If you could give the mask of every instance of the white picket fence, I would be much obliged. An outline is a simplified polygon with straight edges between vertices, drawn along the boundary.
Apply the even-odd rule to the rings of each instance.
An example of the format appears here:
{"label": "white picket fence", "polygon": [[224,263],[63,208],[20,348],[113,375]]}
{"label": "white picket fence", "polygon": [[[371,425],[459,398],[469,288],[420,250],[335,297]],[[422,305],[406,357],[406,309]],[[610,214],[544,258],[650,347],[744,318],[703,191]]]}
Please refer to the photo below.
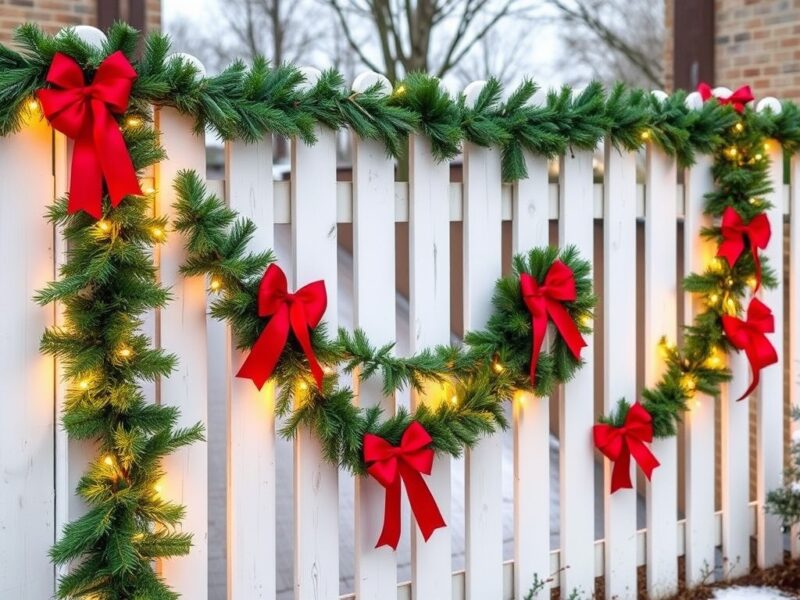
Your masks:
{"label": "white picket fence", "polygon": [[[604,491],[605,539],[595,541],[594,476],[597,457],[591,439],[597,397],[606,411],[621,397],[637,398],[637,364],[644,364],[645,384],[655,383],[663,367],[656,348],[662,334],[676,340],[679,322],[689,322],[698,307],[688,294],[678,315],[678,265],[700,271],[713,250],[701,240],[703,194],[712,188],[709,159],[704,157],[679,180],[675,160],[648,146],[644,184],[636,182],[636,155],[605,147],[603,184],[593,182],[593,153],[580,151],[560,157],[558,184],[548,181],[548,161],[527,155],[529,178],[510,186],[501,183],[499,151],[465,144],[462,183],[450,183],[448,165],[433,161],[428,140],[414,135],[409,141],[409,182],[396,182],[394,165],[377,142],[353,139],[353,182],[337,182],[335,133],[320,127],[316,145],[292,144],[290,181],[272,181],[272,140],[227,144],[225,182],[212,182],[232,207],[258,224],[254,249],[271,247],[276,224],[291,224],[293,287],[321,278],[330,290],[337,290],[337,224],[353,224],[354,320],[377,344],[396,337],[395,223],[409,223],[410,347],[413,351],[450,340],[451,249],[451,223],[462,227],[464,327],[480,328],[488,319],[494,282],[502,273],[503,222],[510,221],[513,252],[552,242],[549,223],[557,221],[557,244],[576,244],[585,256],[602,260],[602,310],[596,324],[602,333],[602,353],[595,338],[584,352],[586,367],[560,391],[558,401],[560,548],[550,549],[550,400],[520,393],[513,403],[514,560],[503,563],[501,436],[484,439],[466,458],[466,571],[451,573],[452,528],[438,530],[427,544],[411,531],[412,582],[398,584],[395,553],[374,547],[383,518],[383,489],[367,478],[356,482],[354,531],[339,531],[338,470],[324,461],[315,437],[302,432],[294,442],[294,540],[280,539],[276,523],[276,443],[273,387],[258,393],[249,381],[233,378],[243,357],[230,343],[207,345],[206,281],[179,276],[183,241],[174,233],[158,254],[161,281],[172,288],[174,301],[145,326],[181,363],[174,375],[145,390],[152,400],[180,407],[182,423],[207,422],[208,401],[227,401],[228,598],[232,600],[275,599],[275,553],[293,547],[296,600],[339,599],[339,539],[354,539],[355,599],[371,600],[392,598],[494,600],[524,597],[534,579],[557,573],[551,585],[591,597],[597,576],[605,576],[605,597],[635,598],[637,567],[646,564],[647,586],[652,598],[677,590],[678,556],[685,556],[686,579],[693,584],[707,578],[721,546],[725,578],[749,571],[751,537],[755,538],[760,567],[781,562],[784,542],[778,521],[762,510],[766,493],[780,484],[784,441],[784,360],[764,371],[757,401],[757,495],[750,502],[748,403],[735,401],[749,377],[746,360],[732,357],[733,378],[719,401],[698,395],[686,416],[680,469],[678,437],[652,444],[661,465],[646,489],[647,529],[636,531],[636,492],[607,493],[610,470],[606,465]],[[0,598],[40,600],[53,596],[57,576],[46,555],[63,526],[84,510],[72,491],[93,452],[91,445],[68,440],[57,424],[64,392],[52,360],[37,351],[41,332],[61,316],[30,301],[34,292],[56,276],[65,244],[43,217],[48,204],[67,189],[69,143],[42,122],[31,122],[22,132],[0,141],[0,245],[5,293],[0,307]],[[167,459],[163,495],[188,505],[183,528],[195,534],[192,554],[159,565],[165,579],[187,600],[208,599],[208,445],[197,444]],[[171,213],[173,177],[180,168],[205,172],[204,140],[193,135],[191,118],[163,108],[156,121],[169,157],[148,176],[158,193],[156,212]],[[776,316],[775,346],[782,350],[783,327],[790,328],[791,400],[800,392],[800,219],[790,219],[790,305],[784,308],[784,285],[762,294]],[[784,217],[800,213],[800,186],[784,186],[780,148],[770,144],[773,236],[767,252],[775,271],[783,273]],[[440,457],[428,482],[447,521],[451,515],[451,460]],[[396,399],[383,397],[379,383],[361,384],[358,403],[394,409]],[[210,387],[226,390],[226,399],[209,398],[209,361],[227,360],[226,380]],[[643,221],[644,280],[637,279],[637,222]],[[337,295],[330,292],[326,322],[336,327]],[[720,453],[715,448],[715,410],[721,410]],[[637,319],[637,289],[644,286],[644,317]],[[800,161],[791,162],[791,182],[800,178]],[[595,222],[602,221],[602,245],[595,244]],[[685,474],[683,499],[678,498],[679,471]],[[643,335],[644,354],[637,356],[637,336]],[[676,245],[682,226],[685,244]],[[715,465],[722,466],[718,489]],[[427,402],[421,394],[411,404]]]}

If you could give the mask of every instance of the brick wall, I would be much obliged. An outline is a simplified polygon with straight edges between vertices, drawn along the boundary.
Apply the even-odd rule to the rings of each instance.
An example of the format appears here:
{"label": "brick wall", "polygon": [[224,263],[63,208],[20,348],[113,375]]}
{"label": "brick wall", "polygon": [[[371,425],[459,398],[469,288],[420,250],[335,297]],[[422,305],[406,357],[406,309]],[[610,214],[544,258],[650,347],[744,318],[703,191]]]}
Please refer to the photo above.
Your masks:
{"label": "brick wall", "polygon": [[[789,99],[800,100],[800,0],[715,0],[715,66],[716,80],[713,84],[733,88],[746,84],[751,85],[757,98],[769,95]],[[664,55],[668,90],[672,88],[672,68],[673,60],[672,33],[674,0],[665,0],[667,34]]]}
{"label": "brick wall", "polygon": [[[54,33],[66,26],[85,25],[97,26],[97,0],[0,0],[0,42],[9,44],[14,29],[21,24],[29,21],[37,23],[48,33]],[[145,21],[147,30],[159,29],[161,25],[161,0],[146,0],[146,16]],[[120,5],[123,20],[127,13],[129,1],[121,0]]]}

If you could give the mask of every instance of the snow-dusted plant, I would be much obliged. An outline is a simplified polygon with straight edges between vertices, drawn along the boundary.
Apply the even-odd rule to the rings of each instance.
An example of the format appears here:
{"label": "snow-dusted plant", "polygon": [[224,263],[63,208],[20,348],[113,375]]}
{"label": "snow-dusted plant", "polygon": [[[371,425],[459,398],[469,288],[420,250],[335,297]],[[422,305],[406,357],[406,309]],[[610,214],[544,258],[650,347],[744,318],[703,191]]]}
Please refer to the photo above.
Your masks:
{"label": "snow-dusted plant", "polygon": [[[785,470],[782,487],[771,491],[767,496],[766,511],[781,516],[785,528],[800,522],[800,428],[793,430],[791,441],[791,461]],[[794,421],[800,420],[800,410],[794,407],[792,415]]]}

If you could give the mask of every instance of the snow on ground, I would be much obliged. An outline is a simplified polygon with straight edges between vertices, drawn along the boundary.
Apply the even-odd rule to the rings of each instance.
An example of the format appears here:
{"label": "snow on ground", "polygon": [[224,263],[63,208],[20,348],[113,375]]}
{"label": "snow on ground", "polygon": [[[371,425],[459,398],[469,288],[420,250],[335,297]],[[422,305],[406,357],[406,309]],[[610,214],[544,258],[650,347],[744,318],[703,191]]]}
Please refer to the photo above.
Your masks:
{"label": "snow on ground", "polygon": [[794,597],[788,595],[777,589],[773,588],[748,586],[746,587],[732,587],[715,590],[713,598],[719,600],[781,600]]}

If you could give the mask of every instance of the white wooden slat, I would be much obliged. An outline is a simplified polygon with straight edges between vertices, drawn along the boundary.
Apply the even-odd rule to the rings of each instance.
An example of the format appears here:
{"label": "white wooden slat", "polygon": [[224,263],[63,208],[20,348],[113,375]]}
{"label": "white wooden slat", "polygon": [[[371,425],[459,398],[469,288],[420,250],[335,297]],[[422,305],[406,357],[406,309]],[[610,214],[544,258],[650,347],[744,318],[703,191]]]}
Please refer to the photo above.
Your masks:
{"label": "white wooden slat", "polygon": [[[142,324],[140,328],[140,332],[147,336],[153,344],[157,338],[156,315],[157,310],[149,310],[142,317]],[[155,166],[150,166],[143,170],[139,175],[140,184],[142,191],[146,194],[152,194],[155,189]],[[154,381],[142,381],[138,384],[147,403],[154,404],[157,400],[157,383]],[[153,246],[152,256],[154,265],[158,268],[160,257],[160,249],[158,244]],[[149,215],[155,216],[155,206],[153,202],[149,207]]]}
{"label": "white wooden slat", "polygon": [[[604,202],[604,318],[604,409],[607,414],[615,409],[618,401],[623,398],[632,403],[636,398],[636,371],[630,367],[636,362],[636,320],[631,316],[636,314],[636,155],[628,152],[621,153],[606,141],[605,152]],[[636,526],[636,490],[618,490],[615,494],[610,493],[613,463],[605,459],[604,471],[605,519],[605,591],[607,599],[635,596],[637,587],[636,556],[637,545]],[[635,486],[636,464],[631,460],[632,480]]]}
{"label": "white wooden slat", "polygon": [[720,399],[721,447],[720,463],[721,475],[722,541],[723,573],[728,580],[747,574],[750,570],[750,531],[741,525],[750,518],[749,457],[749,404],[747,400],[737,400],[749,385],[749,377],[748,362],[744,354],[732,352],[729,357],[729,365],[732,375],[731,381],[722,386]]}
{"label": "white wooden slat", "polygon": [[[594,496],[594,451],[591,434],[591,429],[594,423],[594,362],[593,335],[583,336],[588,345],[581,354],[585,364],[572,380],[563,386],[559,404],[560,476],[560,530],[562,561],[561,581],[561,588],[570,594],[576,591],[579,596],[591,596],[594,591],[594,509],[586,502]],[[577,151],[561,157],[559,177],[559,242],[561,246],[575,245],[584,259],[593,261],[593,186],[592,151]]]}
{"label": "white wooden slat", "polygon": [[[500,152],[496,149],[482,148],[470,143],[464,143],[464,221],[463,225],[464,271],[463,290],[465,331],[484,328],[492,311],[491,299],[496,281],[501,274],[501,208],[499,200],[501,185]],[[484,438],[472,449],[466,453],[466,492],[465,496],[466,550],[466,600],[477,600],[502,597],[502,436],[498,435]]]}
{"label": "white wooden slat", "polygon": [[[653,145],[648,143],[646,163],[645,202],[645,275],[644,342],[645,386],[654,386],[663,374],[665,363],[658,350],[658,342],[663,335],[674,344],[677,334],[677,245],[676,204],[670,200],[676,196],[677,178],[675,160]],[[648,591],[655,596],[667,596],[677,591],[676,529],[677,511],[677,446],[675,437],[655,440],[650,448],[660,463],[646,487],[647,515],[647,573]]]}
{"label": "white wooden slat", "polygon": [[[792,408],[800,410],[800,156],[794,154],[791,160],[790,177],[791,186],[790,203],[790,247],[789,276],[788,280],[790,284],[789,297],[789,359],[790,363],[789,386],[790,401]],[[793,558],[800,558],[800,524],[792,527],[790,535],[791,553]],[[797,439],[800,428],[800,423],[793,419],[791,429],[793,442]]]}
{"label": "white wooden slat", "polygon": [[[690,402],[690,409],[684,417],[686,436],[685,468],[686,486],[686,579],[688,585],[695,585],[707,579],[708,573],[715,563],[714,499],[715,473],[715,421],[714,398],[698,393]],[[703,273],[716,253],[716,246],[701,236],[702,227],[711,225],[710,219],[704,215],[705,194],[715,188],[710,168],[713,160],[707,156],[699,156],[696,164],[685,172],[686,197],[686,213],[684,223],[685,268],[687,273]],[[692,323],[696,314],[706,309],[701,298],[690,293],[685,293],[685,323]]]}
{"label": "white wooden slat", "polygon": [[[450,343],[450,277],[449,164],[445,162],[436,163],[431,154],[431,142],[426,136],[412,135],[409,139],[409,314],[410,352],[417,353],[428,347]],[[415,600],[430,598],[450,598],[452,594],[452,533],[449,527],[437,529],[426,543],[416,526],[411,531],[412,588]],[[436,456],[432,474],[426,480],[446,523],[450,525],[451,491],[451,459],[446,456]],[[441,385],[435,382],[426,394],[412,393],[412,410],[427,402],[435,406],[440,402],[449,400],[446,394],[442,394]]]}
{"label": "white wooden slat", "polygon": [[[337,236],[335,196],[336,190],[336,148],[334,132],[319,126],[316,131],[317,143],[311,147],[297,139],[292,145],[292,249],[294,273],[294,289],[320,279],[326,282],[328,305],[324,320],[333,332],[337,328]],[[333,600],[339,595],[338,469],[325,460],[317,437],[307,429],[300,429],[295,440],[294,483],[295,490],[294,507],[295,546],[294,571],[296,600]]]}
{"label": "white wooden slat", "polygon": [[[236,340],[231,339],[230,329],[226,328],[227,377],[228,427],[228,519],[227,526],[228,600],[274,600],[276,592],[276,503],[276,447],[274,405],[276,388],[271,380],[260,392],[250,380],[234,377],[248,354],[236,349]],[[250,243],[250,251],[261,252],[274,246],[272,159],[272,140],[269,136],[255,143],[230,142],[226,144],[225,164],[226,172],[226,198],[229,206],[243,217],[249,218],[258,229]]]}
{"label": "white wooden slat", "polygon": [[54,426],[55,374],[53,357],[40,354],[39,343],[44,329],[54,324],[53,306],[41,307],[31,297],[54,278],[53,228],[44,216],[54,197],[52,132],[47,124],[31,114],[20,132],[0,139],[0,162],[3,182],[0,205],[0,254],[3,258],[3,308],[0,312],[0,335],[4,341],[0,353],[2,372],[0,383],[4,409],[0,424],[0,547],[0,597],[27,600],[52,597],[54,590],[54,571],[47,554],[55,538],[54,461]]}
{"label": "white wooden slat", "polygon": [[757,558],[759,567],[765,568],[781,563],[783,559],[783,540],[780,518],[765,511],[766,495],[781,485],[783,466],[783,401],[784,397],[783,374],[783,332],[784,328],[783,273],[783,216],[781,188],[783,181],[783,153],[780,144],[770,139],[765,145],[765,150],[770,159],[769,178],[773,191],[765,197],[773,206],[767,212],[770,221],[772,233],[770,242],[764,253],[777,277],[778,285],[773,289],[763,289],[761,293],[763,302],[773,311],[776,332],[767,335],[777,351],[779,362],[762,370],[758,399],[757,438],[757,473],[758,529]]}
{"label": "white wooden slat", "polygon": [[[160,276],[162,284],[171,290],[172,301],[159,312],[160,346],[178,356],[178,364],[175,371],[160,381],[160,403],[164,406],[176,406],[180,411],[179,428],[207,422],[206,285],[204,276],[185,277],[178,272],[185,259],[184,238],[173,231],[160,249]],[[165,457],[164,466],[166,474],[161,493],[166,498],[187,506],[181,529],[193,535],[193,547],[188,555],[163,561],[162,572],[167,583],[180,595],[200,600],[208,597],[208,562],[207,532],[208,514],[208,463],[206,442],[199,442]],[[157,212],[174,220],[175,212],[172,206],[176,199],[173,182],[179,170],[190,169],[196,170],[201,178],[205,177],[205,140],[193,133],[193,117],[179,114],[175,109],[163,108],[156,113],[156,124],[161,134],[161,142],[169,158],[158,164],[157,171]]]}
{"label": "white wooden slat", "polygon": [[[394,162],[386,157],[385,147],[378,141],[361,139],[353,135],[353,210],[354,326],[365,331],[371,342],[379,346],[394,342],[396,337],[395,284]],[[364,600],[382,600],[397,592],[396,552],[388,546],[375,548],[383,525],[386,489],[370,477],[356,478],[355,513],[355,586],[357,596]],[[383,396],[381,375],[377,375],[361,382],[356,371],[354,383],[359,405],[363,407],[381,406],[386,416],[394,415],[395,405],[394,396]]]}
{"label": "white wooden slat", "polygon": [[[514,454],[514,587],[517,598],[522,598],[532,586],[535,576],[540,581],[548,581],[550,573],[550,457],[549,397],[539,398],[530,393],[519,392],[514,399],[513,414]],[[529,177],[515,183],[512,215],[512,253],[523,254],[536,247],[546,247],[549,243],[549,216],[548,163],[547,159],[524,152]],[[549,598],[549,582],[537,594],[536,598]]]}

